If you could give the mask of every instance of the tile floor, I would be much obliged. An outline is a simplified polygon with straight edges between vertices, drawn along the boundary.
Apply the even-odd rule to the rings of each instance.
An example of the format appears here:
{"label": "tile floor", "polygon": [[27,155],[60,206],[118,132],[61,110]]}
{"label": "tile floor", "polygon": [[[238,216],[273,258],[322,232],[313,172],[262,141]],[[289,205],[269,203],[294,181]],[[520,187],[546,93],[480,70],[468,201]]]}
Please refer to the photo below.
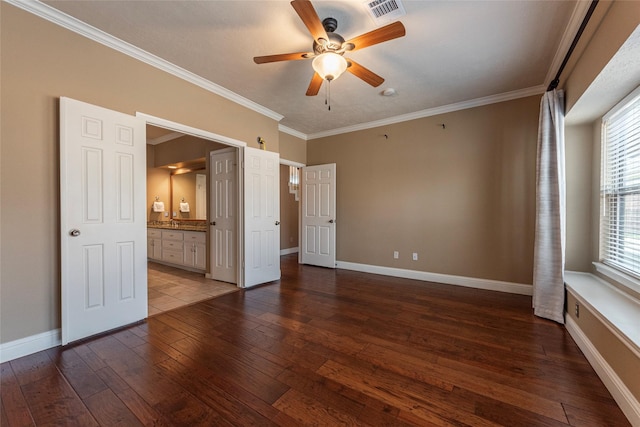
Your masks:
{"label": "tile floor", "polygon": [[148,312],[149,316],[228,293],[239,290],[235,285],[205,278],[204,274],[192,272],[148,261]]}

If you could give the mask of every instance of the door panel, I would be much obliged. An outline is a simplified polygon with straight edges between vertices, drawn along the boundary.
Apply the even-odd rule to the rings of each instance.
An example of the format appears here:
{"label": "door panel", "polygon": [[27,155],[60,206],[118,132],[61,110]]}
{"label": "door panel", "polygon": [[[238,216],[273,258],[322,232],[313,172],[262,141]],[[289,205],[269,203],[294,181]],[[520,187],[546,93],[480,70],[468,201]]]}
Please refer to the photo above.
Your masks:
{"label": "door panel", "polygon": [[300,255],[300,263],[335,268],[336,252],[335,244],[336,232],[336,196],[335,192],[336,186],[336,164],[331,164],[305,167],[302,170],[301,186],[302,190],[302,216],[301,220],[302,234],[302,249]]}
{"label": "door panel", "polygon": [[245,192],[245,274],[244,285],[247,287],[279,279],[280,275],[279,185],[279,155],[275,153],[247,147],[244,150],[245,166],[244,170]]}
{"label": "door panel", "polygon": [[210,233],[212,237],[211,248],[211,277],[216,280],[237,284],[237,251],[236,246],[238,221],[237,220],[237,203],[236,198],[237,190],[237,150],[233,148],[212,152],[210,156],[211,182],[211,210]]}
{"label": "door panel", "polygon": [[67,98],[60,98],[61,139],[60,160],[62,316],[62,340],[63,344],[144,319],[147,315],[146,179],[146,133],[144,120]]}

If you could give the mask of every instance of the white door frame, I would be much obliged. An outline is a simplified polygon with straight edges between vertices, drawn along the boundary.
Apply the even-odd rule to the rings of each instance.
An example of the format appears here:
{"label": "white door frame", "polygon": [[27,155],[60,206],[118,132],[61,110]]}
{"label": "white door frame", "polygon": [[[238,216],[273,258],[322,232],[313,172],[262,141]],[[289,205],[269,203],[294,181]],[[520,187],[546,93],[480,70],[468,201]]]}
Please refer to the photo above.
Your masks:
{"label": "white door frame", "polygon": [[[238,154],[240,159],[244,158],[244,149],[247,145],[245,142],[218,134],[150,115],[140,112],[136,112],[136,117],[140,117],[144,119],[147,124],[168,129],[185,134],[209,140],[238,149]],[[244,287],[244,269],[242,268],[244,256],[244,220],[243,215],[239,214],[238,216],[237,269],[238,287]],[[244,212],[243,196],[242,189],[244,186],[242,168],[237,168],[238,172],[238,212]],[[211,278],[209,273],[206,277]]]}

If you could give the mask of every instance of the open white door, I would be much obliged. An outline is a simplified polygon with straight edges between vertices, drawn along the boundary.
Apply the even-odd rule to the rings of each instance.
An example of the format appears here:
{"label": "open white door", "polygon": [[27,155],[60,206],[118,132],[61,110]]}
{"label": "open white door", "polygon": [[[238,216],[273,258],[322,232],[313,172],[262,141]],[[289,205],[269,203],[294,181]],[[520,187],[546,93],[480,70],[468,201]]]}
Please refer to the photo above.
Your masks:
{"label": "open white door", "polygon": [[244,268],[244,286],[248,287],[280,279],[280,272],[279,187],[279,154],[247,147],[244,150],[244,251],[245,255]]}
{"label": "open white door", "polygon": [[327,164],[325,165],[310,166],[302,168],[301,191],[302,210],[301,215],[301,240],[300,263],[335,268],[336,260],[336,164]]}
{"label": "open white door", "polygon": [[146,130],[144,120],[67,98],[60,98],[60,153],[62,340],[63,344],[141,320],[147,317],[147,264],[146,241]]}
{"label": "open white door", "polygon": [[210,223],[211,253],[210,261],[211,271],[211,277],[216,280],[237,284],[237,278],[237,229],[238,225],[237,216],[237,148],[231,148],[216,151],[210,153],[211,207]]}

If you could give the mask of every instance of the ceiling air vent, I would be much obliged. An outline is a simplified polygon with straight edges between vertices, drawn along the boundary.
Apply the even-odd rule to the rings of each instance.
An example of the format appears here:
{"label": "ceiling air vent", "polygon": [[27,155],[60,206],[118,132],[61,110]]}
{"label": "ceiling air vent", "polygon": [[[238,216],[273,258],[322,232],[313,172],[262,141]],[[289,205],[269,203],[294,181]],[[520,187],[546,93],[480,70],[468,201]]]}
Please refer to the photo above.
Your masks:
{"label": "ceiling air vent", "polygon": [[406,14],[405,10],[400,0],[368,0],[362,4],[364,4],[374,22],[379,25],[392,21]]}

